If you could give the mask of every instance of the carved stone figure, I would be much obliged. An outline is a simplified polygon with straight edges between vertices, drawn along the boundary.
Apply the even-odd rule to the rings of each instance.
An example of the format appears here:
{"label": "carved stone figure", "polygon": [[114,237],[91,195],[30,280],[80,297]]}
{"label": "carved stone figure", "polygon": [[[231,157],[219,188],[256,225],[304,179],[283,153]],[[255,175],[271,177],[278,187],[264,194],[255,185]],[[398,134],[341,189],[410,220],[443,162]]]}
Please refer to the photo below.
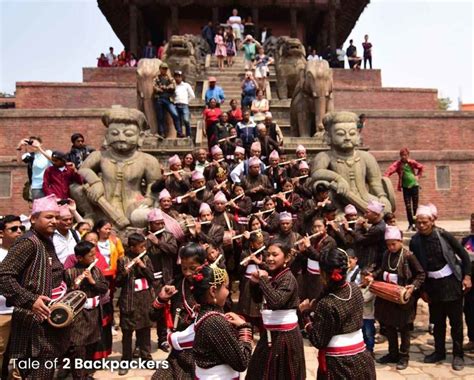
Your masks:
{"label": "carved stone figure", "polygon": [[194,86],[199,70],[198,62],[196,58],[194,45],[190,37],[194,37],[189,35],[173,35],[165,46],[162,58],[169,66],[172,73],[177,70],[182,71],[187,82]]}
{"label": "carved stone figure", "polygon": [[264,51],[266,55],[275,58],[276,56],[278,38],[274,36],[271,36],[267,38],[263,44]]}
{"label": "carved stone figure", "polygon": [[105,138],[108,147],[106,151],[96,151],[90,154],[81,167],[79,172],[85,180],[85,185],[71,185],[71,194],[76,201],[80,210],[85,214],[85,218],[95,220],[105,217],[120,229],[130,226],[143,228],[147,225],[147,214],[153,205],[154,201],[151,195],[151,185],[161,177],[161,168],[157,159],[151,155],[138,151],[143,141],[146,120],[144,114],[138,110],[119,107],[113,107],[106,111],[102,118],[103,123],[107,129]]}
{"label": "carved stone figure", "polygon": [[185,34],[184,37],[189,39],[193,45],[194,49],[194,54],[198,64],[198,71],[200,68],[200,66],[204,66],[207,54],[211,54],[211,49],[207,41],[199,35]]}
{"label": "carved stone figure", "polygon": [[300,77],[300,71],[304,70],[306,63],[306,57],[305,49],[299,39],[285,36],[279,38],[277,42],[277,47],[275,59],[275,67],[277,78],[277,91],[279,99],[287,99],[288,95],[292,95]]}
{"label": "carved stone figure", "polygon": [[320,182],[330,186],[332,200],[341,211],[347,204],[351,203],[363,213],[366,209],[368,201],[372,199],[377,200],[385,205],[385,212],[395,211],[395,194],[390,180],[382,177],[379,166],[373,155],[367,152],[356,150],[359,143],[359,134],[357,128],[358,115],[350,112],[334,112],[326,115],[323,120],[328,143],[331,149],[327,152],[322,152],[316,155],[311,166],[311,173],[313,190]]}
{"label": "carved stone figure", "polygon": [[329,66],[328,62],[324,60],[319,60],[315,61],[307,61],[305,70],[300,72],[300,80],[297,85],[291,101],[290,113],[292,130],[293,136],[308,137],[311,135],[313,126],[314,135],[322,141],[324,133],[323,118],[325,114],[334,110],[333,93],[333,77],[332,70]]}
{"label": "carved stone figure", "polygon": [[157,118],[155,108],[155,102],[153,86],[153,79],[159,72],[159,67],[162,61],[158,59],[142,59],[138,62],[137,69],[137,101],[138,109],[145,113],[151,134],[157,134],[158,128]]}

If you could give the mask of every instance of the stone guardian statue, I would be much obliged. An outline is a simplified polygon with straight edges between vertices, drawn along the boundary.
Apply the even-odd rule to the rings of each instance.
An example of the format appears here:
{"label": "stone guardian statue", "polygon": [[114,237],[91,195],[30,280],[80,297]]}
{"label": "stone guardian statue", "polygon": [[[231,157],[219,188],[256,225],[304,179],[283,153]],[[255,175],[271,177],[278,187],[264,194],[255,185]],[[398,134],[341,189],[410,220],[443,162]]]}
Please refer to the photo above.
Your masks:
{"label": "stone guardian statue", "polygon": [[385,212],[395,212],[395,195],[391,182],[382,176],[379,166],[374,156],[367,152],[357,150],[360,138],[357,128],[358,116],[350,112],[333,112],[326,115],[323,120],[327,140],[331,151],[318,153],[313,160],[311,167],[311,172],[313,192],[318,183],[324,183],[330,187],[333,201],[340,211],[350,202],[361,212],[365,212],[369,199],[377,200],[385,205]]}
{"label": "stone guardian statue", "polygon": [[96,151],[90,154],[81,167],[79,172],[85,180],[85,185],[71,185],[71,194],[76,201],[80,210],[85,214],[85,219],[91,219],[95,221],[101,218],[108,218],[119,230],[129,226],[144,228],[147,223],[146,217],[155,202],[151,195],[151,185],[161,177],[161,168],[157,159],[151,155],[140,151],[144,136],[144,130],[147,126],[144,114],[138,110],[119,107],[113,107],[106,111],[102,118],[102,122],[107,129],[105,138],[107,147],[106,151]]}

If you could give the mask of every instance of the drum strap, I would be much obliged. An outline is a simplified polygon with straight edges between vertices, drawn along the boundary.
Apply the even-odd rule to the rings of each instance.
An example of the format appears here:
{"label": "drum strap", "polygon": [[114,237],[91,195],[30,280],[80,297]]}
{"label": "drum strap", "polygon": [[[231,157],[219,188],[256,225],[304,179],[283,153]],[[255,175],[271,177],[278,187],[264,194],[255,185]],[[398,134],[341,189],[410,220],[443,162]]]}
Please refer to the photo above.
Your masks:
{"label": "drum strap", "polygon": [[67,286],[65,282],[63,280],[60,285],[57,287],[52,289],[51,299],[54,301],[61,299],[65,295],[67,290]]}

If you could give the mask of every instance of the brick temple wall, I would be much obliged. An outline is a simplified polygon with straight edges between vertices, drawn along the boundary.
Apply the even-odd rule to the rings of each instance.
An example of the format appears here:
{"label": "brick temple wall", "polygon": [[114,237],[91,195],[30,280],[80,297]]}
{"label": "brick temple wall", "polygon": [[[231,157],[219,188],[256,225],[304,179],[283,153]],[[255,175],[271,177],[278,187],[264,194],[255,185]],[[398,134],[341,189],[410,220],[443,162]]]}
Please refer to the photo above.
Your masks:
{"label": "brick temple wall", "polygon": [[[420,193],[420,203],[433,202],[438,208],[440,219],[468,219],[474,208],[474,193],[472,189],[472,183],[474,183],[474,151],[447,152],[443,153],[424,151],[412,151],[412,157],[420,161],[425,167],[425,173],[420,181],[421,188]],[[0,160],[9,160],[0,164],[0,173],[5,172],[11,173],[11,181],[12,196],[8,198],[0,198],[0,215],[10,212],[28,213],[28,205],[22,198],[23,185],[27,179],[26,168],[25,164],[18,164],[13,156],[0,156]],[[450,173],[450,188],[445,190],[438,189],[436,168],[441,164],[449,167]],[[382,152],[377,151],[372,152],[379,162],[382,172],[397,158],[398,152]],[[391,177],[396,193],[397,217],[402,220],[406,219],[402,193],[396,191],[397,179],[396,174]],[[62,150],[70,145],[63,142]]]}
{"label": "brick temple wall", "polygon": [[[68,83],[24,82],[17,82],[16,109],[59,109],[102,108],[109,107],[114,104],[135,108],[137,103],[135,84],[104,82]],[[336,109],[341,110],[363,109],[376,110],[437,110],[437,91],[433,90],[402,88],[386,88],[342,87],[336,89],[334,95]],[[280,101],[273,101],[272,104],[278,103]]]}
{"label": "brick temple wall", "polygon": [[16,99],[16,108],[21,109],[51,109],[74,108],[104,108],[109,107],[113,104],[118,104],[129,107],[136,107],[136,86],[128,84],[106,82],[98,83],[75,83],[17,82]]}

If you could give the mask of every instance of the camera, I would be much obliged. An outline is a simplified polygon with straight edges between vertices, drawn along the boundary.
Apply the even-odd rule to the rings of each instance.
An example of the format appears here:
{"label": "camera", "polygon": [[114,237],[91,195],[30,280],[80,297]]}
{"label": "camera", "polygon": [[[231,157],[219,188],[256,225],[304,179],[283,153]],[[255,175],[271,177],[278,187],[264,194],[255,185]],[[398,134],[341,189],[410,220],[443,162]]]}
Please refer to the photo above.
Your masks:
{"label": "camera", "polygon": [[34,140],[30,139],[26,141],[28,145],[33,145]]}

